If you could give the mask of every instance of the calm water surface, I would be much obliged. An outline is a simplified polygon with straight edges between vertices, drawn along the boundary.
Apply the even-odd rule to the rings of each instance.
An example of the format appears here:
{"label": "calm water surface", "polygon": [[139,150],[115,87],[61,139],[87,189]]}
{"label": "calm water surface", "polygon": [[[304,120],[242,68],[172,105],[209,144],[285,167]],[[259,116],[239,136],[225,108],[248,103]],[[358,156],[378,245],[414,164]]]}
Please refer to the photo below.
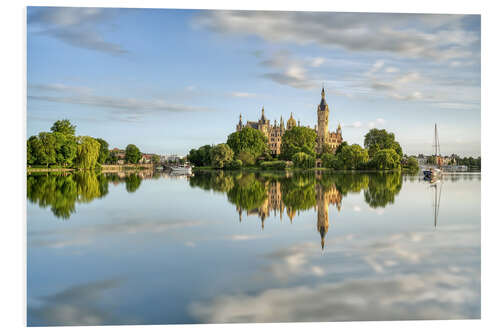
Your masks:
{"label": "calm water surface", "polygon": [[78,325],[317,321],[435,319],[480,318],[480,174],[465,174],[449,176],[433,187],[419,177],[397,174],[253,173],[201,172],[190,178],[158,174],[110,174],[30,175],[27,180],[28,190],[28,250],[27,291],[28,325]]}

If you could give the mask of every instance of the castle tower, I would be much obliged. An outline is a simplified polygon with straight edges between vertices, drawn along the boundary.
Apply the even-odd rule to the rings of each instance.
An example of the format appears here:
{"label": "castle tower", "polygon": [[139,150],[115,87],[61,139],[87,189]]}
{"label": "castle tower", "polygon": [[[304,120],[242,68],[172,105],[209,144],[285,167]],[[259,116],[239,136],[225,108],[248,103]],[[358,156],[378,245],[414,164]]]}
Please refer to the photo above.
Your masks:
{"label": "castle tower", "polygon": [[289,120],[287,122],[287,130],[288,130],[296,126],[297,125],[295,119],[293,117],[293,113],[291,113],[290,116]]}
{"label": "castle tower", "polygon": [[325,92],[323,87],[322,89],[321,96],[322,98],[317,110],[318,121],[317,128],[317,148],[318,152],[321,152],[323,145],[327,142],[328,134],[329,108],[326,102],[325,97]]}
{"label": "castle tower", "polygon": [[242,117],[241,112],[239,116],[239,121],[236,127],[237,132],[238,131],[241,131],[243,128]]}

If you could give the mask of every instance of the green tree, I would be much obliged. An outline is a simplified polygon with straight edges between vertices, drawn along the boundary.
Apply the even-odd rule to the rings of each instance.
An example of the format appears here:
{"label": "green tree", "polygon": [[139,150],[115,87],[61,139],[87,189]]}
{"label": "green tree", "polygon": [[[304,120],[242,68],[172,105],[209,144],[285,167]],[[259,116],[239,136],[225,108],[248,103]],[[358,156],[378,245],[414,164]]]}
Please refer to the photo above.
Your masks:
{"label": "green tree", "polygon": [[292,129],[286,130],[284,134],[282,139],[281,152],[281,159],[291,160],[293,155],[299,152],[305,153],[311,156],[315,156],[316,155],[315,151],[316,139],[317,136],[315,130],[305,127],[293,127]]}
{"label": "green tree", "polygon": [[155,165],[160,163],[160,156],[159,156],[155,154],[154,156],[153,154],[151,160],[154,165],[155,163]]}
{"label": "green tree", "polygon": [[99,142],[95,139],[91,137],[87,136],[81,136],[77,138],[77,154],[75,160],[75,167],[82,169],[94,169],[97,163],[99,155],[100,146]]}
{"label": "green tree", "polygon": [[368,151],[369,156],[372,157],[381,149],[394,149],[398,155],[403,156],[402,148],[399,143],[395,141],[395,137],[394,133],[387,132],[385,129],[379,129],[373,128],[365,135],[364,144],[365,147]]}
{"label": "green tree", "polygon": [[74,136],[75,132],[76,126],[71,124],[71,122],[67,119],[63,119],[65,120],[59,120],[55,122],[51,128],[51,131],[55,133],[60,133],[65,135]]}
{"label": "green tree", "polygon": [[109,154],[109,146],[107,142],[104,139],[100,138],[96,138],[96,140],[100,143],[100,147],[98,159],[98,163],[103,164],[105,164],[108,158]]}
{"label": "green tree", "polygon": [[247,166],[248,165],[254,165],[255,163],[255,155],[247,151],[240,151],[238,155],[237,153],[237,159],[241,160],[242,164]]}
{"label": "green tree", "polygon": [[77,148],[76,138],[71,135],[67,135],[59,132],[55,132],[51,134],[55,137],[56,162],[58,165],[67,166],[72,164],[74,159],[76,158]]}
{"label": "green tree", "polygon": [[108,155],[107,159],[106,160],[106,164],[116,164],[118,161],[118,157],[116,152],[115,151],[111,151]]}
{"label": "green tree", "polygon": [[[241,152],[246,152],[252,154],[255,158],[264,154],[268,151],[268,141],[266,136],[260,131],[256,129],[248,127],[244,127],[241,131],[234,132],[229,135],[227,141],[227,145],[232,149],[237,157]],[[246,162],[242,160],[244,163]]]}
{"label": "green tree", "polygon": [[381,170],[386,170],[399,169],[401,166],[401,159],[400,155],[398,155],[394,149],[382,149],[377,151],[373,157],[372,162],[376,169]]}
{"label": "green tree", "polygon": [[344,169],[352,170],[352,169],[356,170],[361,168],[369,159],[369,156],[367,150],[356,144],[348,145],[342,148],[341,152],[337,156],[342,165]]}
{"label": "green tree", "polygon": [[129,163],[135,164],[138,163],[142,156],[142,155],[138,147],[133,144],[128,144],[125,150],[125,160]]}
{"label": "green tree", "polygon": [[197,149],[191,149],[188,155],[187,156],[187,160],[192,164],[196,166],[209,166],[211,165],[211,161],[210,152],[213,148],[209,145],[205,145]]}
{"label": "green tree", "polygon": [[323,154],[333,154],[334,152],[334,150],[332,146],[325,144],[323,144],[322,149],[323,150],[321,150]]}
{"label": "green tree", "polygon": [[40,144],[38,154],[38,163],[48,166],[47,167],[51,164],[56,164],[56,136],[52,133],[46,132],[42,132],[38,134]]}
{"label": "green tree", "polygon": [[42,152],[42,145],[38,137],[36,136],[31,136],[27,141],[27,164],[29,165],[33,165],[39,163],[40,159],[40,155]]}
{"label": "green tree", "polygon": [[228,145],[223,143],[224,144],[219,144],[212,148],[210,152],[210,156],[211,162],[213,167],[216,168],[223,169],[226,165],[227,167],[233,158],[234,154],[234,153]]}
{"label": "green tree", "polygon": [[349,146],[347,141],[343,141],[339,146],[337,146],[335,153],[336,154],[340,154],[340,153],[344,147]]}
{"label": "green tree", "polygon": [[408,158],[406,162],[406,167],[411,170],[418,170],[419,168],[418,162],[416,158],[412,156]]}
{"label": "green tree", "polygon": [[329,168],[337,170],[342,169],[342,165],[340,160],[338,159],[337,155],[327,153],[323,153],[321,157],[322,163],[322,167]]}
{"label": "green tree", "polygon": [[294,164],[294,167],[303,168],[314,168],[315,166],[315,158],[307,154],[302,152],[298,152],[292,156],[292,160]]}

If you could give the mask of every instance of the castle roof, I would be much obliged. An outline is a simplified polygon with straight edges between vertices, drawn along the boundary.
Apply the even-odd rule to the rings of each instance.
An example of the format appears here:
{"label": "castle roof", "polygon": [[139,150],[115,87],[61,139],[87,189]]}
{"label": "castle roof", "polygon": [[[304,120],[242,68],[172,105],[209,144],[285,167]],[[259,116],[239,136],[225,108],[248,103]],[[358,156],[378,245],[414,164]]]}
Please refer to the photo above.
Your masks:
{"label": "castle roof", "polygon": [[321,94],[322,98],[320,103],[319,106],[318,106],[321,111],[324,111],[327,107],[327,105],[325,97],[325,92],[323,87],[322,90]]}

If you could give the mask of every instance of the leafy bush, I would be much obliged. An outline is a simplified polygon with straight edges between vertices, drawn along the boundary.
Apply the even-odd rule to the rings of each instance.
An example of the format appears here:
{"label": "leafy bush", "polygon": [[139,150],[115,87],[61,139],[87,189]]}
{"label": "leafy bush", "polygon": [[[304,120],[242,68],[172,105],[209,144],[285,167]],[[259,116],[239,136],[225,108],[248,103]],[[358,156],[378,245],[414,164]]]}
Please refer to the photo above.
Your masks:
{"label": "leafy bush", "polygon": [[243,165],[243,162],[241,160],[237,159],[232,161],[228,164],[227,169],[234,170],[241,169]]}
{"label": "leafy bush", "polygon": [[265,169],[284,170],[287,166],[287,162],[286,161],[282,161],[278,160],[280,161],[267,161],[261,162],[260,166],[264,169]]}

